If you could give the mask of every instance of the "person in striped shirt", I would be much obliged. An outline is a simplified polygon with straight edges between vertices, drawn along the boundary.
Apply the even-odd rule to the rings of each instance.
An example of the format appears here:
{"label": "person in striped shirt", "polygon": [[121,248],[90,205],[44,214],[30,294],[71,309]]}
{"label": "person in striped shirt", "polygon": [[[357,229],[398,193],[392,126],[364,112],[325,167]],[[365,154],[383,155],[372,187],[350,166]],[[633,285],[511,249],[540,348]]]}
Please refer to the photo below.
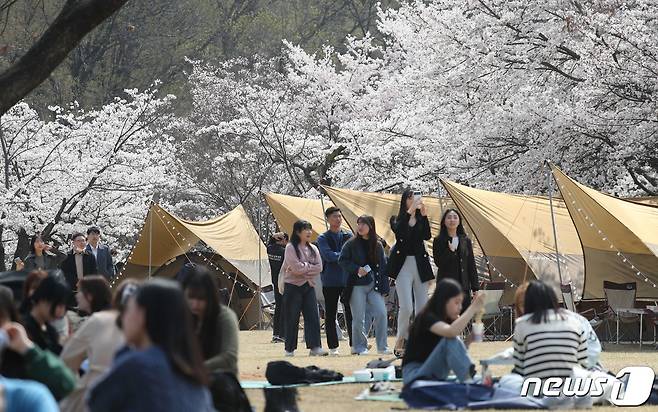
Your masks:
{"label": "person in striped shirt", "polygon": [[572,375],[573,368],[578,366],[588,368],[587,343],[587,334],[582,325],[577,319],[559,306],[556,294],[548,285],[540,281],[531,281],[528,286],[524,301],[524,307],[525,315],[517,319],[514,335],[514,368],[512,373],[517,374],[524,378],[533,377],[544,379],[551,377],[568,377]]}

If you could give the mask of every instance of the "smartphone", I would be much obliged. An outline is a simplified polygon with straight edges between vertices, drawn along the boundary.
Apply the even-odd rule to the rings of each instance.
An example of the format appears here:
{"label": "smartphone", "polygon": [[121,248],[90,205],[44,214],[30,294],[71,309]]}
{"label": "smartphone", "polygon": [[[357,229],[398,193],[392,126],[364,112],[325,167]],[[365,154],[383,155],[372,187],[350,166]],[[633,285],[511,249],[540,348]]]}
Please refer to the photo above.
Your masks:
{"label": "smartphone", "polygon": [[15,263],[18,263],[22,261],[23,260],[19,257],[16,257],[14,260]]}
{"label": "smartphone", "polygon": [[372,270],[369,265],[366,265],[362,268],[368,273]]}
{"label": "smartphone", "polygon": [[413,192],[414,200],[416,201],[421,200],[422,196],[422,192],[420,191],[415,191]]}

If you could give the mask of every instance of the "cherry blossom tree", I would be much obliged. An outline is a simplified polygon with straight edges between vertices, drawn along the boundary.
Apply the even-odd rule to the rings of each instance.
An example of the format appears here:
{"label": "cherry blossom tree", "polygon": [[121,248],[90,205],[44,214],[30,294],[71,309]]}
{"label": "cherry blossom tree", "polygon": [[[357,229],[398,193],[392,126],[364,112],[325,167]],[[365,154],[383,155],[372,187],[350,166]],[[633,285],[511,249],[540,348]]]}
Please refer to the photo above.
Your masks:
{"label": "cherry blossom tree", "polygon": [[[85,229],[87,225],[96,224],[102,227],[113,246],[124,247],[138,229],[153,194],[175,184],[176,176],[173,166],[174,141],[160,129],[172,119],[167,108],[173,96],[157,97],[155,89],[142,92],[127,90],[126,95],[96,110],[86,111],[73,104],[68,108],[52,107],[53,120],[42,119],[25,103],[18,103],[0,118],[0,140],[2,152],[2,168],[0,172],[0,227],[3,245],[16,246],[15,256],[26,257],[29,234],[39,231],[47,238],[63,245],[71,232]],[[0,261],[4,264],[5,259],[3,247]]]}
{"label": "cherry blossom tree", "polygon": [[[262,180],[291,193],[314,193],[320,182],[372,191],[410,184],[428,191],[436,190],[440,176],[495,190],[534,193],[545,192],[544,160],[552,160],[576,178],[597,188],[622,196],[658,193],[658,140],[655,135],[657,51],[654,38],[658,5],[645,0],[620,3],[610,0],[586,2],[560,0],[528,1],[407,1],[395,10],[380,10],[378,28],[385,40],[377,43],[369,36],[346,39],[346,52],[340,54],[329,48],[312,55],[288,42],[285,58],[251,66],[234,61],[216,67],[196,61],[190,76],[196,111],[189,124],[201,135],[235,144],[233,152],[276,177]],[[219,149],[215,157],[227,159]]]}

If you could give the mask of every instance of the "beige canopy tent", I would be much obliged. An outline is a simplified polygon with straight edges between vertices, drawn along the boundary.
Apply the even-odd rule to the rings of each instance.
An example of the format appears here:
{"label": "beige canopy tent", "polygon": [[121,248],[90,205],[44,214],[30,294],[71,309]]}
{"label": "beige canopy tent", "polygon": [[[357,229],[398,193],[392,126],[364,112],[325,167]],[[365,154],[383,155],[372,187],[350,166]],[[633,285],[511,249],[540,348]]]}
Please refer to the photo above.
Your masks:
{"label": "beige canopy tent", "polygon": [[[385,193],[364,192],[338,188],[323,186],[326,192],[335,204],[340,208],[345,219],[351,227],[355,228],[357,219],[360,215],[372,215],[375,220],[377,234],[386,241],[388,245],[392,246],[395,242],[395,235],[390,226],[390,217],[398,214],[400,199],[400,195]],[[430,218],[434,218],[442,212],[438,209],[428,204],[428,212]],[[426,196],[423,201],[427,204],[429,200]],[[430,200],[434,202],[435,198]]]}
{"label": "beige canopy tent", "polygon": [[[150,208],[138,239],[124,267],[118,277],[145,278],[149,276],[173,276],[177,271],[171,267],[179,267],[188,261],[199,261],[223,272],[228,279],[229,290],[236,291],[235,284],[240,292],[252,291],[247,298],[244,292],[239,300],[248,299],[249,304],[232,300],[235,304],[250,309],[245,327],[251,327],[258,319],[260,300],[256,292],[263,286],[271,284],[270,268],[266,250],[248,216],[241,205],[226,214],[212,220],[196,222],[180,219],[156,204],[152,204]],[[199,241],[203,241],[208,247],[215,251],[216,255],[189,252]],[[245,313],[238,312],[240,318],[244,318]],[[225,283],[227,279],[219,279]]]}
{"label": "beige canopy tent", "polygon": [[[441,215],[445,209],[457,207],[465,218],[465,229],[474,242],[476,256],[487,254],[493,281],[506,279],[515,286],[526,280],[537,278],[547,281],[557,288],[561,278],[562,283],[571,282],[575,289],[576,299],[603,298],[602,280],[622,281],[630,278],[618,267],[625,259],[609,252],[585,246],[591,242],[582,239],[585,225],[574,223],[573,213],[558,193],[552,200],[560,263],[558,270],[550,200],[546,197],[508,194],[479,190],[447,181],[441,181],[451,198],[424,197],[434,237],[438,234]],[[369,214],[375,217],[378,234],[391,246],[395,240],[388,220],[398,213],[400,195],[393,194],[361,192],[353,190],[323,187],[333,202],[324,201],[324,207],[334,204],[341,209],[346,221],[354,228],[358,215]],[[655,203],[655,198],[620,200],[593,191],[599,195],[623,203],[627,214],[636,209],[640,214],[626,220],[632,221],[639,216],[652,224],[637,225],[648,245],[653,245],[653,252],[645,245],[643,254],[626,261],[644,261],[636,267],[648,277],[644,286],[655,291],[656,275],[658,264],[655,260],[655,250],[658,222],[649,218],[658,208],[649,206]],[[269,194],[268,202],[277,220],[289,228],[298,217],[310,220],[324,229],[322,206],[319,200],[298,198],[282,195]],[[511,302],[513,291],[511,287],[504,297],[504,302]],[[655,292],[644,291],[637,296],[658,297]],[[480,272],[484,274],[486,263],[481,258]],[[645,277],[635,275],[641,282]],[[609,276],[612,270],[619,275]],[[607,260],[601,260],[602,251]]]}
{"label": "beige canopy tent", "polygon": [[[499,193],[476,189],[445,180],[441,180],[443,185],[471,227],[475,228],[475,234],[493,267],[494,279],[503,276],[517,285],[525,281],[537,278],[546,281],[559,291],[560,275],[564,284],[570,282],[575,286],[577,297],[582,296],[584,276],[584,263],[582,250],[576,230],[562,199],[553,199],[553,215],[558,235],[557,242],[560,255],[560,264],[559,271],[555,251],[555,238],[552,230],[553,226],[550,201],[544,197]],[[512,291],[508,291],[506,299],[511,299]]]}
{"label": "beige canopy tent", "polygon": [[[313,230],[313,239],[316,239],[318,235],[327,230],[324,214],[324,210],[334,205],[330,200],[311,199],[273,193],[268,193],[264,195],[267,202],[279,228],[291,235],[294,222],[300,219],[306,220],[311,223]],[[351,230],[345,222],[344,229]]]}
{"label": "beige canopy tent", "polygon": [[586,272],[585,285],[586,297],[603,297],[603,280],[618,282],[637,282],[637,297],[658,298],[658,207],[617,198],[602,193],[574,181],[553,165],[552,171],[580,238],[584,252]]}
{"label": "beige canopy tent", "polygon": [[[395,235],[390,226],[390,218],[397,215],[399,211],[401,194],[367,192],[324,186],[323,187],[336,206],[340,208],[346,220],[351,226],[355,227],[358,216],[366,214],[374,216],[377,232],[391,247],[395,242]],[[438,235],[440,228],[440,220],[445,209],[456,207],[451,199],[428,196],[423,196],[423,203],[426,205],[431,228],[432,236]],[[476,255],[482,255],[481,251],[476,244]],[[470,236],[470,227],[464,228]],[[431,251],[431,239],[427,246]]]}
{"label": "beige canopy tent", "polygon": [[[323,186],[325,190],[336,206],[340,208],[345,219],[352,227],[356,227],[357,217],[365,214],[374,216],[377,232],[391,247],[395,242],[395,236],[390,226],[390,217],[398,215],[401,195],[386,193],[366,192]],[[440,228],[440,220],[444,211],[455,206],[450,198],[443,198],[428,196],[423,196],[423,201],[426,205],[431,228],[432,237],[438,235]],[[489,278],[488,269],[481,249],[477,241],[472,235],[472,230],[466,223],[465,230],[474,242],[474,252],[479,275],[482,278]],[[425,244],[431,256],[432,238]]]}
{"label": "beige canopy tent", "polygon": [[658,206],[658,197],[639,197],[635,198],[631,198],[627,199],[637,203],[645,204],[649,205]]}

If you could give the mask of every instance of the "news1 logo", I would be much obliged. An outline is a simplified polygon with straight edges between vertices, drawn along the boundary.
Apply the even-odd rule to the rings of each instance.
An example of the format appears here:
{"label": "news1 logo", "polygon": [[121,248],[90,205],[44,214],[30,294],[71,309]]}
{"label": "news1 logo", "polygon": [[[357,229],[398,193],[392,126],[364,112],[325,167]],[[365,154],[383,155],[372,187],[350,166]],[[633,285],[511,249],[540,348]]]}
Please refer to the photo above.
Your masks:
{"label": "news1 logo", "polygon": [[[542,380],[538,378],[528,378],[524,380],[520,396],[528,396],[529,388],[533,386],[532,396],[559,397],[557,396],[576,397],[588,396],[595,397],[600,397],[611,387],[609,401],[616,406],[641,406],[649,399],[656,374],[651,367],[637,366],[635,367],[626,367],[619,371],[615,377],[599,375],[593,378],[571,377],[565,378],[555,377]],[[625,385],[620,379],[627,377]]]}

